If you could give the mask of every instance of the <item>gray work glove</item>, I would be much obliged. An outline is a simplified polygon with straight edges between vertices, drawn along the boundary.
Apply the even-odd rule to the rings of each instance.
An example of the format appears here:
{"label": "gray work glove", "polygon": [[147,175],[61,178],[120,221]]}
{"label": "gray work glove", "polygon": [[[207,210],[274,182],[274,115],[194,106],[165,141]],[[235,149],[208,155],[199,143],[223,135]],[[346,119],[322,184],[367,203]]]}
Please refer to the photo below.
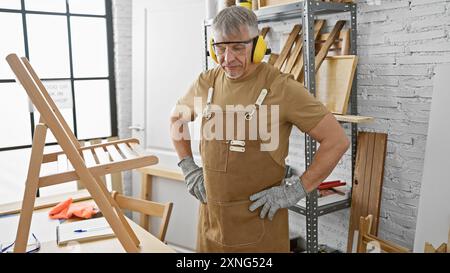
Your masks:
{"label": "gray work glove", "polygon": [[206,193],[204,185],[203,169],[195,164],[193,157],[189,156],[190,157],[183,158],[178,164],[182,171],[185,178],[185,181],[190,194],[197,198],[197,199],[203,203],[206,203]]}
{"label": "gray work glove", "polygon": [[263,220],[268,212],[268,220],[272,220],[277,210],[281,208],[286,208],[294,205],[303,198],[307,195],[299,176],[296,175],[289,178],[284,179],[282,185],[273,187],[262,191],[257,193],[250,196],[251,201],[256,201],[251,204],[249,208],[252,212],[259,207],[263,206],[263,207],[260,213],[260,218]]}

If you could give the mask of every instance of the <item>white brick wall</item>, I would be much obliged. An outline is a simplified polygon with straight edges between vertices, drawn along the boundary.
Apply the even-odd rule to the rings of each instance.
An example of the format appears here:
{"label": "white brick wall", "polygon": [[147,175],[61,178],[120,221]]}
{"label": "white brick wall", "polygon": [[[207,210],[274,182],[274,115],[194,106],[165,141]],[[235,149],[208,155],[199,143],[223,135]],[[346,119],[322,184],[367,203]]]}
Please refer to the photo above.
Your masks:
{"label": "white brick wall", "polygon": [[[123,138],[130,137],[131,133],[128,128],[131,124],[131,62],[132,58],[131,53],[131,26],[132,4],[132,0],[113,0],[113,16],[114,42],[116,85],[117,104],[118,132],[120,137]],[[131,194],[131,175],[128,171],[123,177],[124,192],[127,194]]]}
{"label": "white brick wall", "polygon": [[[390,9],[378,9],[365,3],[368,1],[358,1],[358,20],[368,15],[372,17],[387,16],[386,20],[372,23],[358,22],[358,28],[364,30],[364,35],[384,38],[383,44],[367,46],[361,44],[358,48],[360,58],[364,63],[359,65],[358,75],[359,81],[358,85],[359,105],[358,110],[361,115],[373,115],[380,123],[361,126],[362,130],[384,131],[388,133],[388,147],[382,198],[379,232],[381,237],[395,242],[412,249],[413,245],[425,150],[426,138],[433,85],[433,71],[437,63],[450,63],[449,29],[450,23],[450,1],[416,0],[406,1],[394,0],[390,1],[382,0],[381,5]],[[369,53],[374,58],[394,58],[394,64],[371,63],[363,61]],[[393,28],[389,29],[390,24]]]}
{"label": "white brick wall", "polygon": [[[376,117],[375,122],[359,127],[362,131],[388,132],[388,148],[382,197],[379,232],[381,237],[409,248],[413,246],[428,123],[433,86],[432,81],[434,69],[438,63],[450,63],[450,0],[381,0],[381,5],[368,4],[379,1],[358,1],[358,51],[360,58],[358,66],[358,114]],[[123,137],[130,135],[128,128],[131,121],[131,0],[114,0],[114,18],[117,92],[118,100],[119,134]],[[346,249],[349,214],[349,209],[319,217],[319,242],[344,251]],[[303,136],[294,131],[291,141],[289,163],[299,171],[304,169]],[[333,174],[337,178],[351,181],[350,153],[346,153]],[[269,33],[272,48],[277,52],[282,33],[290,30],[291,24],[287,22],[274,25],[275,31]],[[304,234],[305,218],[290,211],[292,232]]]}
{"label": "white brick wall", "polygon": [[[450,0],[422,0],[381,0],[381,5],[370,5],[375,1],[358,1],[358,53],[359,57],[358,72],[358,114],[376,117],[375,123],[359,126],[359,130],[383,132],[388,133],[388,146],[381,206],[379,233],[380,237],[412,249],[413,245],[425,150],[426,139],[433,87],[433,71],[438,63],[450,63]],[[319,217],[319,242],[344,251],[346,250],[349,213],[348,209]],[[291,137],[289,162],[299,172],[304,171],[304,137],[296,131]],[[275,52],[279,51],[279,44],[292,27],[292,22],[272,24],[274,32],[268,34]],[[337,178],[350,181],[351,165],[348,152],[329,179]],[[305,237],[305,217],[290,212],[291,234],[300,234]],[[347,18],[340,16],[329,17],[328,32],[332,23],[338,18]]]}

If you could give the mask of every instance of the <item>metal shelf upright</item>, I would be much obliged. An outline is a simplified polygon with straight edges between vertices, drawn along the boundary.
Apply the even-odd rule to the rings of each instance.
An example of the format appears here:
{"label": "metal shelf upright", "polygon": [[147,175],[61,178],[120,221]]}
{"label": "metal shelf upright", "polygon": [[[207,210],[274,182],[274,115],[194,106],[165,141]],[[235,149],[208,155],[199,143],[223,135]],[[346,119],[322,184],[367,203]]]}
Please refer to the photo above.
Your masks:
{"label": "metal shelf upright", "polygon": [[[279,6],[268,7],[255,11],[259,23],[264,23],[275,22],[293,19],[300,19],[303,26],[304,61],[305,83],[305,87],[315,96],[316,87],[315,78],[315,55],[314,22],[316,16],[323,15],[350,12],[350,55],[357,55],[357,45],[356,41],[357,27],[357,5],[354,3],[338,3],[308,0]],[[318,207],[318,196],[317,191],[313,191],[306,200],[306,208],[297,205],[290,208],[290,210],[297,212],[306,216],[306,244],[307,252],[313,253],[318,252],[318,217],[338,210],[350,207],[351,203],[351,196],[349,199]],[[310,166],[317,149],[317,142],[305,133],[305,161],[306,169]],[[352,182],[355,167],[357,140],[357,123],[351,123],[352,175]],[[357,77],[354,77],[350,99],[350,115],[357,115]],[[212,20],[205,20],[204,25],[205,59],[205,70],[208,70],[208,27],[212,25]]]}

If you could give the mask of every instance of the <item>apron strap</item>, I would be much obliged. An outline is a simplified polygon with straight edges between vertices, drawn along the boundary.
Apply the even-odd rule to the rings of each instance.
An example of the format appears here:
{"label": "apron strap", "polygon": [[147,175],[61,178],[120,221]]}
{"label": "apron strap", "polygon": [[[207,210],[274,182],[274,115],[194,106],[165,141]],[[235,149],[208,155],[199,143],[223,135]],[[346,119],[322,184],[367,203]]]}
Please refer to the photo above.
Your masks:
{"label": "apron strap", "polygon": [[247,112],[245,115],[245,119],[247,120],[251,120],[256,110],[257,109],[261,106],[264,100],[268,93],[267,89],[262,89],[259,96],[258,97],[255,103],[252,107],[252,108],[251,112]]}
{"label": "apron strap", "polygon": [[211,86],[208,91],[207,102],[206,101],[206,106],[203,112],[203,117],[207,119],[210,119],[212,115],[210,108],[210,104],[211,106],[214,90],[213,86],[212,88]]}

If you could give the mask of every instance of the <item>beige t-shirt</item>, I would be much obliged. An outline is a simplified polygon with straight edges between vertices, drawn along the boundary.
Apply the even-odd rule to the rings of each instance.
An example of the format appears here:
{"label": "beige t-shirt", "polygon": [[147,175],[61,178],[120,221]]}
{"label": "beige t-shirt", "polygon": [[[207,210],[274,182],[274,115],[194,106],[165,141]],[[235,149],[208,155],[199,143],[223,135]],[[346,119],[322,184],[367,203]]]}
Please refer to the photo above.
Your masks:
{"label": "beige t-shirt", "polygon": [[[316,126],[319,122],[329,111],[324,105],[313,97],[305,88],[302,84],[294,80],[291,75],[282,73],[277,69],[266,63],[260,63],[252,73],[241,79],[234,80],[227,77],[221,67],[218,66],[213,69],[203,72],[191,86],[186,94],[177,101],[177,107],[182,105],[191,110],[191,121],[197,117],[194,107],[194,97],[201,98],[202,105],[201,108],[203,110],[207,102],[208,89],[213,86],[214,90],[212,103],[217,105],[224,109],[226,105],[241,105],[245,106],[254,104],[260,94],[262,89],[267,89],[268,93],[262,104],[269,106],[279,105],[279,130],[278,134],[279,138],[278,145],[276,149],[269,151],[273,159],[281,166],[285,167],[285,159],[288,155],[289,141],[292,125],[296,126],[303,132],[307,132]],[[271,129],[271,124],[267,126]]]}

